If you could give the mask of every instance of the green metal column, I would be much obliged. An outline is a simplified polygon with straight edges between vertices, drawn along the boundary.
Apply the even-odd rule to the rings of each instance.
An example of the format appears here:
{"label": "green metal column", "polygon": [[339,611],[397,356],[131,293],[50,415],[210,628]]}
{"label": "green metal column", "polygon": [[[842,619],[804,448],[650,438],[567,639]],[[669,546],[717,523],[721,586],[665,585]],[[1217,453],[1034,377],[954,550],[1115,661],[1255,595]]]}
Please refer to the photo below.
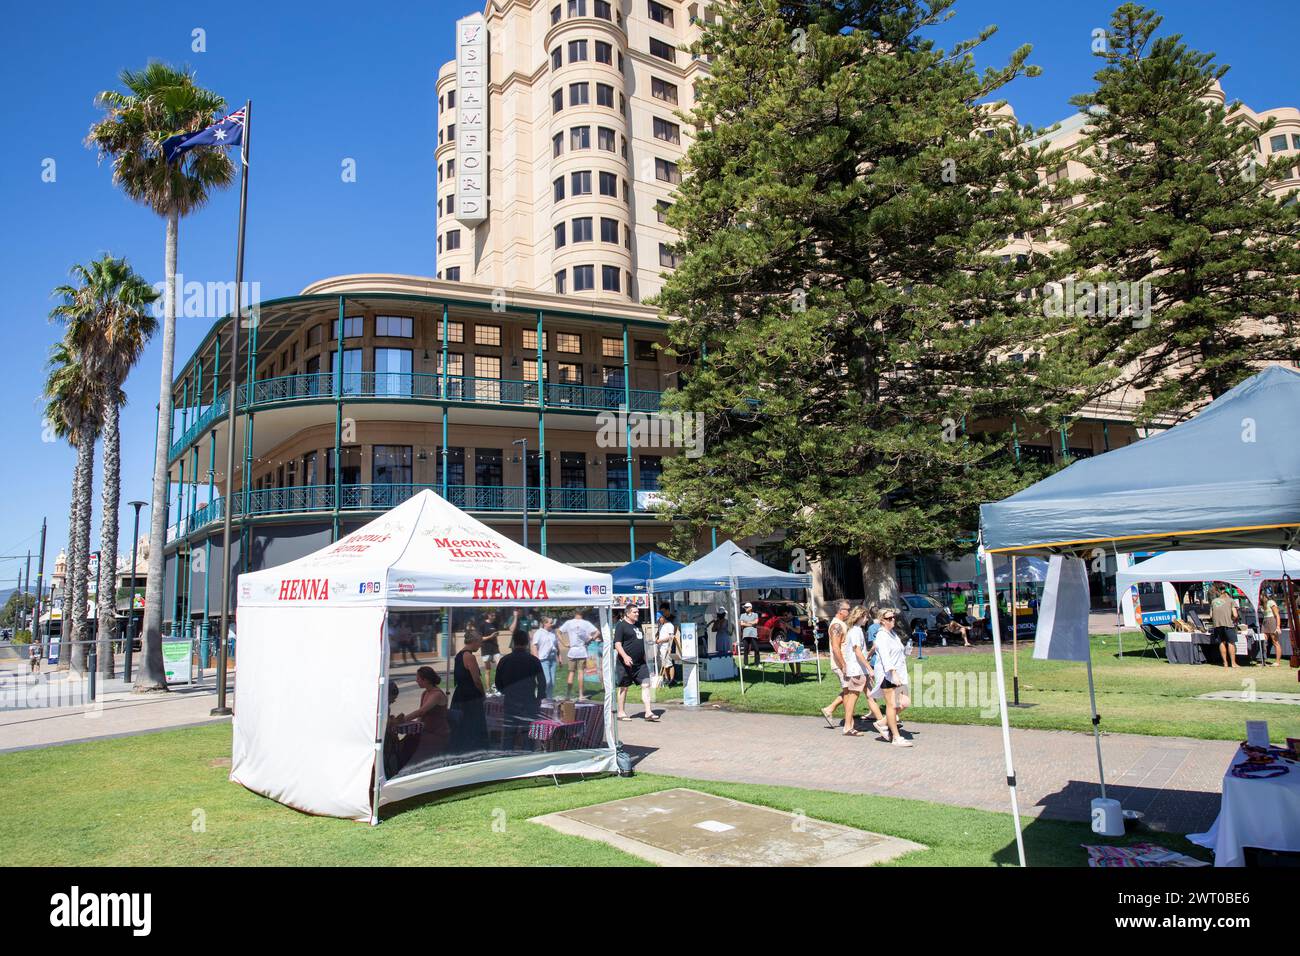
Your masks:
{"label": "green metal column", "polygon": [[1018,439],[1018,430],[1016,421],[1013,417],[1012,426],[1013,448],[1015,461],[1019,464],[1021,457],[1020,446]]}
{"label": "green metal column", "polygon": [[1061,452],[1063,461],[1068,461],[1069,454],[1068,449],[1067,429],[1064,423],[1059,427],[1059,432],[1061,440]]}
{"label": "green metal column", "polygon": [[342,393],[342,371],[344,343],[344,326],[345,298],[340,296],[338,302],[338,323],[334,386],[334,393],[336,409],[333,452],[334,456],[334,479],[332,521],[332,541],[338,541],[340,534],[341,472]]}
{"label": "green metal column", "polygon": [[625,434],[627,501],[630,561],[636,559],[635,518],[635,491],[633,485],[633,457],[631,443],[631,429],[630,418],[632,411],[630,392],[629,338],[627,322],[622,323],[622,349],[624,388],[624,416]]}
{"label": "green metal column", "polygon": [[[544,375],[543,342],[543,311],[538,309],[536,327],[538,399],[538,419],[540,506],[540,554],[545,557],[547,553],[548,487],[546,470],[547,458],[545,439],[545,399],[546,385]],[[526,487],[526,460],[524,465],[525,483]]]}
{"label": "green metal column", "polygon": [[1109,452],[1110,448],[1108,428],[1108,421],[1103,420],[1102,424],[1103,428],[1103,436],[1104,452]]}
{"label": "green metal column", "polygon": [[[211,545],[212,535],[207,534],[204,543],[205,570],[203,600],[203,616],[200,637],[200,659],[202,666],[206,667],[209,655],[208,640],[208,629],[210,613],[210,578],[212,566],[211,557]],[[208,476],[208,522],[210,523],[215,514],[213,506],[215,464],[216,460],[216,433],[214,429],[210,434],[210,450]],[[214,373],[214,397],[216,375]]]}
{"label": "green metal column", "polygon": [[442,372],[441,377],[442,417],[442,444],[440,456],[441,468],[441,495],[445,500],[448,496],[448,451],[449,429],[448,425],[449,377],[448,327],[449,319],[449,307],[444,303],[442,315],[441,338]]}

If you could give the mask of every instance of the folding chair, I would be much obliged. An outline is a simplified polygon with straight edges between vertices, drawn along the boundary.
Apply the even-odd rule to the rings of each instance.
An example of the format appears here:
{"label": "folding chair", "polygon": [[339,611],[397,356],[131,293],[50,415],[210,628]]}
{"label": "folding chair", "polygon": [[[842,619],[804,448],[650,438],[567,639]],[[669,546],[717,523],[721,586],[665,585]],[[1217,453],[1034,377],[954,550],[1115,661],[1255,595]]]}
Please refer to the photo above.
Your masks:
{"label": "folding chair", "polygon": [[1158,658],[1157,650],[1164,652],[1166,661],[1168,661],[1166,646],[1166,636],[1156,625],[1142,624],[1141,628],[1147,642],[1143,653],[1149,651]]}

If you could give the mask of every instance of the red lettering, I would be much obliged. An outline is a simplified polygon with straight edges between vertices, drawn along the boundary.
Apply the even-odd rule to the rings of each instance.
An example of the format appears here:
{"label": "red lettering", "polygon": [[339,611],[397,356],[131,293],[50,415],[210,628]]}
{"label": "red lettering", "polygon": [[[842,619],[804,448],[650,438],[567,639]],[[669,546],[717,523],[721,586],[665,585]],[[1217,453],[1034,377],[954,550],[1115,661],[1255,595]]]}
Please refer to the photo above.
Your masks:
{"label": "red lettering", "polygon": [[279,594],[279,600],[283,601],[284,600],[289,599],[289,594],[290,582],[286,580],[281,583]]}
{"label": "red lettering", "polygon": [[537,589],[534,597],[537,600],[549,600],[549,597],[545,580],[537,581]]}
{"label": "red lettering", "polygon": [[472,600],[486,600],[488,597],[488,582],[484,579],[474,579]]}
{"label": "red lettering", "polygon": [[503,579],[492,579],[491,586],[491,592],[490,597],[494,600],[501,600],[503,596]]}
{"label": "red lettering", "polygon": [[520,599],[527,600],[533,600],[534,582],[530,580],[520,581]]}

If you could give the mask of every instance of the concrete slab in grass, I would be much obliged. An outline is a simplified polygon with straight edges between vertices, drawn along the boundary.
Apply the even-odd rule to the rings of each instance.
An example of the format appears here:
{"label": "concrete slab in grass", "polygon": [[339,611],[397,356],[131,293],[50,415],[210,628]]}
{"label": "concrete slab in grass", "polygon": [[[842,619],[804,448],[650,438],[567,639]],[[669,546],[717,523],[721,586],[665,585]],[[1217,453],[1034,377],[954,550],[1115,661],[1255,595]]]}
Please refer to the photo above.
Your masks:
{"label": "concrete slab in grass", "polygon": [[1300,706],[1300,693],[1249,691],[1244,690],[1236,690],[1220,691],[1199,695],[1196,699],[1219,701],[1227,701]]}
{"label": "concrete slab in grass", "polygon": [[733,800],[685,788],[678,788],[533,818],[535,822],[567,834],[602,841],[644,859],[664,866],[864,866],[882,862],[925,847],[913,842],[814,819],[802,815]]}

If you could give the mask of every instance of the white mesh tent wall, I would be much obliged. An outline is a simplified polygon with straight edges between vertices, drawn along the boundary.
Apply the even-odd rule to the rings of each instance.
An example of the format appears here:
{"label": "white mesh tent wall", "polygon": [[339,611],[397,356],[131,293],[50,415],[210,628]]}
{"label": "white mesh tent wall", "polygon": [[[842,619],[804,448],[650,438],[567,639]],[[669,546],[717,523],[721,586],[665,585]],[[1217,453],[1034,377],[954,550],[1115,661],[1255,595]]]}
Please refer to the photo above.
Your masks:
{"label": "white mesh tent wall", "polygon": [[237,677],[231,779],[255,791],[306,812],[377,822],[381,806],[441,788],[526,776],[614,770],[616,741],[610,655],[604,654],[604,747],[500,756],[454,764],[386,779],[382,754],[390,660],[386,622],[389,610],[483,607],[595,607],[600,611],[602,631],[608,640],[612,583],[609,575],[568,567],[524,548],[426,490],[324,549],[284,565],[238,576],[238,673]]}

